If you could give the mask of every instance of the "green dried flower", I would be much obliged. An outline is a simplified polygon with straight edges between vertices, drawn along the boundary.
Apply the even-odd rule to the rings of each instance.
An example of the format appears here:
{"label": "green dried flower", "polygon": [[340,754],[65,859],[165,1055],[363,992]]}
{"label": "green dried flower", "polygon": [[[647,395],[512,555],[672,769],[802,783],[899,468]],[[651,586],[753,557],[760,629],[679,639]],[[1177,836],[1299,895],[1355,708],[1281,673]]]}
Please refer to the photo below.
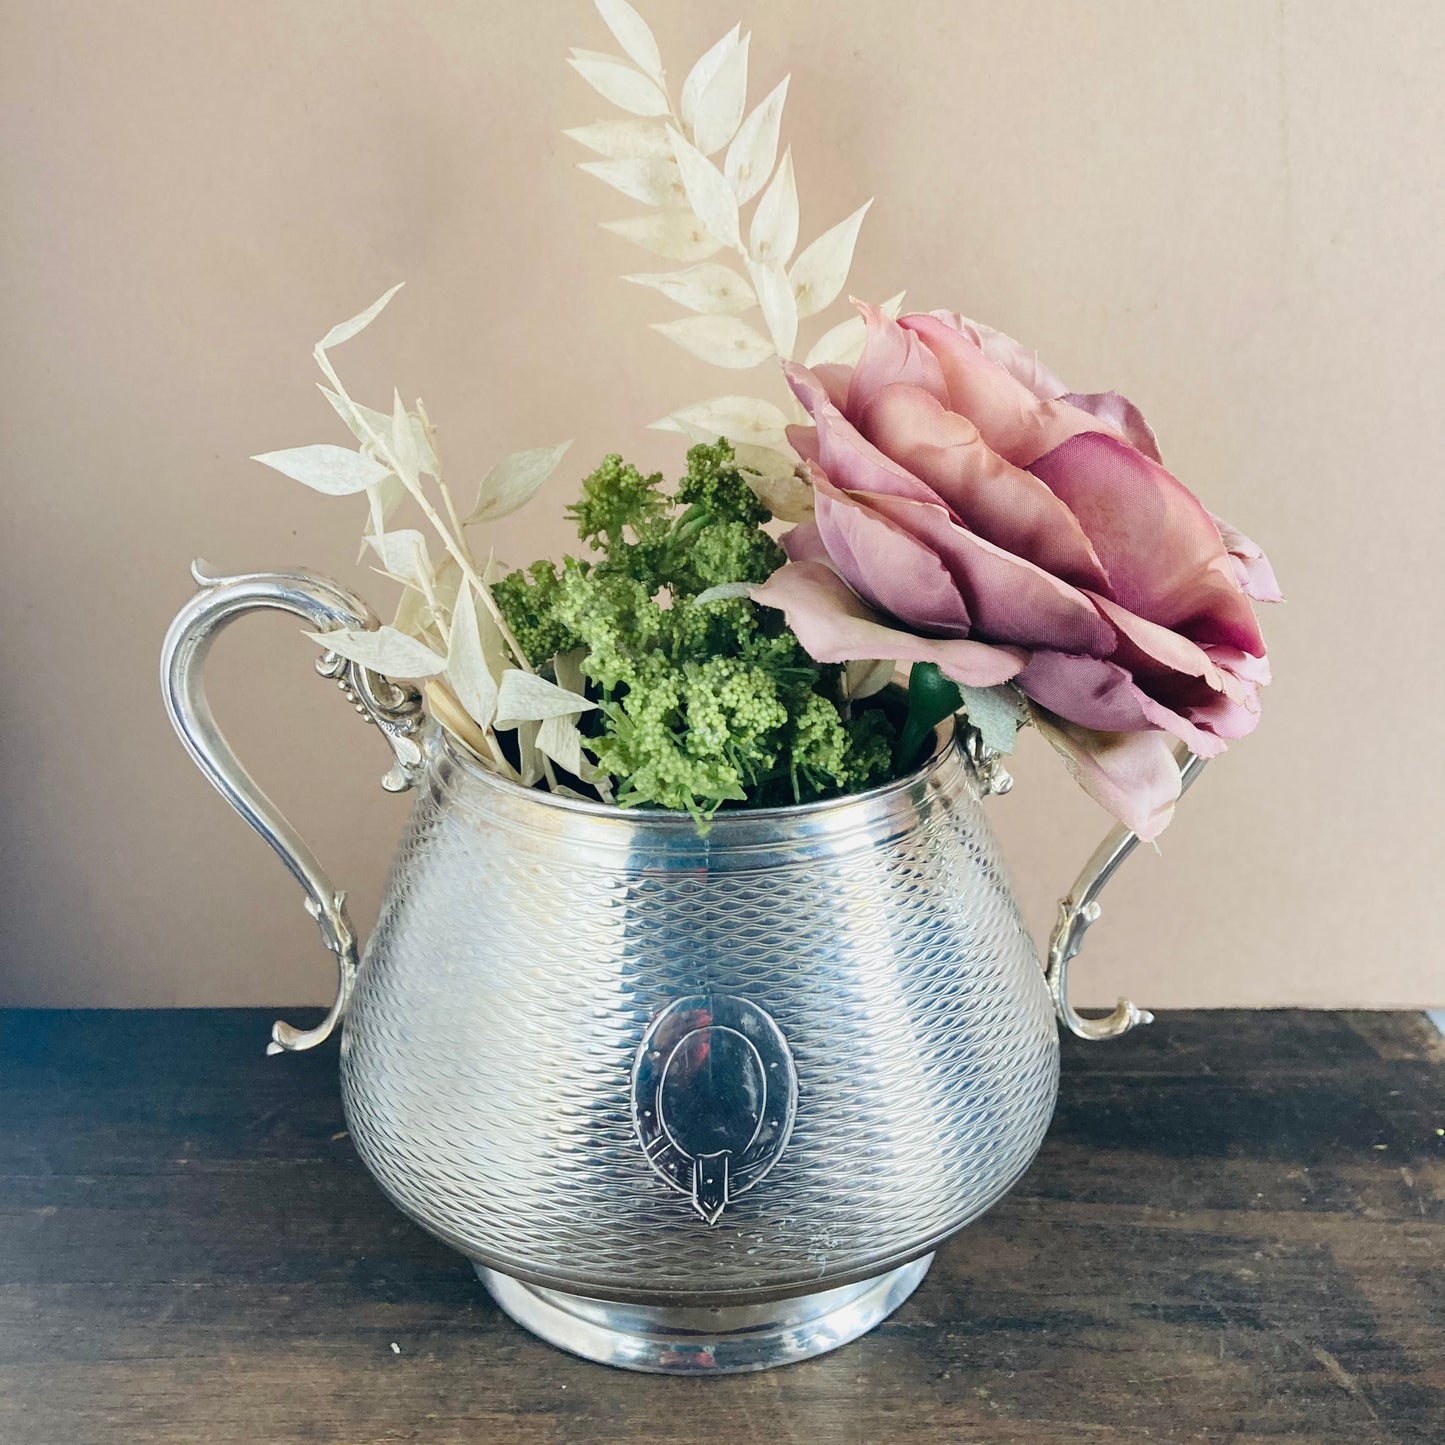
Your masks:
{"label": "green dried flower", "polygon": [[574,647],[584,648],[582,667],[601,703],[586,745],[602,770],[616,777],[618,802],[689,810],[701,821],[729,802],[758,806],[806,801],[872,786],[889,776],[896,731],[876,707],[848,718],[841,695],[841,669],[810,660],[778,612],[739,597],[696,601],[707,588],[731,582],[761,583],[786,559],[763,525],[771,516],[739,474],[727,441],[690,449],[687,472],[673,497],[661,492],[661,481],[610,455],[584,483],[582,498],[571,510],[581,538],[601,553],[595,562],[537,563],[498,582],[493,593],[519,640],[538,661]]}

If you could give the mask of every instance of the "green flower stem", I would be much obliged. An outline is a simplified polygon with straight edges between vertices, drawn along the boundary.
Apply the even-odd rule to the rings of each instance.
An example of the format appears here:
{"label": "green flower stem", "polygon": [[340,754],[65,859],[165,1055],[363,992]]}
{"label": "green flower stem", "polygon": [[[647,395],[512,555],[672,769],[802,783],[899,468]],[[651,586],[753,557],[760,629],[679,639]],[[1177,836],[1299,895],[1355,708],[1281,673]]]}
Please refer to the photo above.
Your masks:
{"label": "green flower stem", "polygon": [[907,717],[894,754],[895,773],[900,776],[916,766],[933,731],[942,720],[960,710],[963,704],[962,694],[957,684],[943,674],[935,663],[920,662],[914,664],[910,672],[908,692],[909,705]]}

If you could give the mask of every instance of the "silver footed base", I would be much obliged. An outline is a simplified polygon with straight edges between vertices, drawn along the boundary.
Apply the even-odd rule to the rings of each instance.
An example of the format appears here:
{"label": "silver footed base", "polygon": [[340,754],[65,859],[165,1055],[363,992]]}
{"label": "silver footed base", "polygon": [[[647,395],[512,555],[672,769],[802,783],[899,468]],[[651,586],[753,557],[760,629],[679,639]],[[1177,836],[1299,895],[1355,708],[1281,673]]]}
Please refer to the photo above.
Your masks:
{"label": "silver footed base", "polygon": [[759,1305],[688,1308],[638,1305],[604,1301],[529,1285],[478,1264],[475,1270],[498,1305],[519,1324],[553,1345],[592,1361],[637,1371],[690,1375],[719,1374],[761,1370],[820,1355],[858,1338],[895,1311],[916,1289],[933,1261],[931,1255],[860,1283]]}

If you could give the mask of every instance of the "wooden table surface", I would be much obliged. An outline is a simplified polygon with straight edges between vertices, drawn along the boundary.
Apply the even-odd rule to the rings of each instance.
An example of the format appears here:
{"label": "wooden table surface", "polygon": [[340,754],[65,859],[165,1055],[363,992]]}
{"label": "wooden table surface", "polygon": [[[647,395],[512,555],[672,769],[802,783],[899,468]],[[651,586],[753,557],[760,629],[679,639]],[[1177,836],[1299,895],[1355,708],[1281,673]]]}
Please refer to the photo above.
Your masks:
{"label": "wooden table surface", "polygon": [[915,1298],[872,1335],[829,1356],[759,1375],[703,1380],[637,1376],[581,1362],[536,1341],[497,1313],[464,1260],[408,1223],[385,1202],[351,1151],[339,1106],[334,1045],[297,1057],[264,1058],[270,1013],[0,1013],[0,1440],[9,1445],[445,1442],[923,1442],[1093,1445],[1112,1441],[1445,1442],[1445,1047],[1418,1015],[1179,1013],[1112,1045],[1065,1044],[1060,1110],[1037,1163],[1009,1198],[947,1246]]}

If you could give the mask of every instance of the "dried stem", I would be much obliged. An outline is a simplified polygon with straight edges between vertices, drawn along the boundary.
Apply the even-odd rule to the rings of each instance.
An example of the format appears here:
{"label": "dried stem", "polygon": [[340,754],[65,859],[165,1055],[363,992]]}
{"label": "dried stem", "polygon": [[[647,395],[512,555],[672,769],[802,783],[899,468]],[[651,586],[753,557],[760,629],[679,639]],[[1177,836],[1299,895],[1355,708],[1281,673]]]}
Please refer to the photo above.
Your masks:
{"label": "dried stem", "polygon": [[[420,507],[467,580],[484,602],[520,669],[530,673],[535,672],[486,584],[477,572],[474,562],[460,535],[454,536],[417,480],[407,475],[388,442],[377,433],[349,395],[323,349],[319,345],[313,353],[318,364],[339,395],[351,409],[357,423],[382,460],[393,472]],[[449,494],[442,490],[450,507]]]}

